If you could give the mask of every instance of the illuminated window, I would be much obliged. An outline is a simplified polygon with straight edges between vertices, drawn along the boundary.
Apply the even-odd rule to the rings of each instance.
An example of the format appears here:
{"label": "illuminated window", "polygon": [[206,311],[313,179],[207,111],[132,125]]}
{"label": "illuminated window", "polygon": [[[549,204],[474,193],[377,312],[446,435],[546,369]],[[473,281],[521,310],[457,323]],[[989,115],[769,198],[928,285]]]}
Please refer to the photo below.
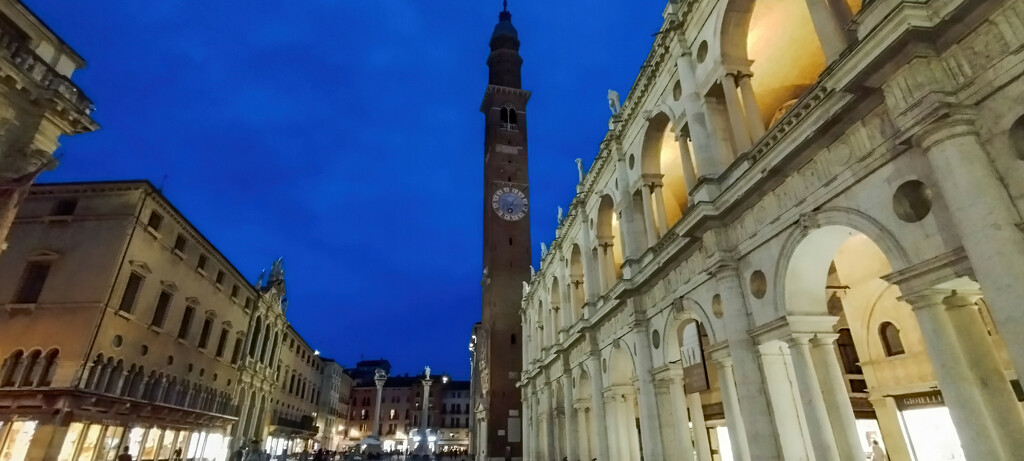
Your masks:
{"label": "illuminated window", "polygon": [[883,322],[879,328],[879,333],[886,356],[891,357],[904,354],[905,352],[903,344],[900,335],[900,330],[892,322]]}

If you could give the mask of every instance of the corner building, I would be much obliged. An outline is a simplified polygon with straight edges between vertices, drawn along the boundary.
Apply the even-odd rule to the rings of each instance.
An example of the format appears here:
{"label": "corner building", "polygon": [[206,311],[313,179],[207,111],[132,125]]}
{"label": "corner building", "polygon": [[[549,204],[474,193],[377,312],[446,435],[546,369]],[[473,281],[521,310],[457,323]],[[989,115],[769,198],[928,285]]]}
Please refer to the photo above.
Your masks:
{"label": "corner building", "polygon": [[1024,96],[1024,0],[962,0],[911,2],[896,0],[678,0],[666,4],[663,27],[623,106],[613,97],[611,126],[573,201],[521,303],[525,459],[672,460],[864,460],[876,440],[892,460],[1012,460],[1024,453],[1024,422],[1019,372],[1024,370],[1024,226],[1024,107],[1016,103]]}

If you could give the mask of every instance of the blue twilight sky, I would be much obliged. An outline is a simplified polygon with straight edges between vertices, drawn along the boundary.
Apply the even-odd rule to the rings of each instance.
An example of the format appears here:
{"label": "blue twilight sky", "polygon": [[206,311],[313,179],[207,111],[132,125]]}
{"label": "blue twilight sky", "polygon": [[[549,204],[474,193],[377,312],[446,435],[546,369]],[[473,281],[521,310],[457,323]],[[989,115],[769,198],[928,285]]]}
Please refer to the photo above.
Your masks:
{"label": "blue twilight sky", "polygon": [[[250,280],[279,256],[285,257],[291,322],[311,345],[348,366],[361,358],[388,357],[398,372],[416,372],[424,365],[468,379],[468,341],[472,324],[480,319],[483,128],[479,108],[487,78],[488,43],[501,1],[325,0],[92,0],[23,0],[89,62],[74,78],[96,104],[101,131],[63,139],[64,160],[60,168],[41,177],[44,182],[148,178],[158,185],[166,174],[164,193]],[[573,158],[583,157],[589,165],[608,126],[607,90],[614,87],[625,97],[647,55],[666,0],[513,0],[510,9],[522,42],[525,88],[533,92],[529,112],[531,203],[535,263],[539,256],[539,242],[553,240],[557,206],[569,206],[577,179]]]}

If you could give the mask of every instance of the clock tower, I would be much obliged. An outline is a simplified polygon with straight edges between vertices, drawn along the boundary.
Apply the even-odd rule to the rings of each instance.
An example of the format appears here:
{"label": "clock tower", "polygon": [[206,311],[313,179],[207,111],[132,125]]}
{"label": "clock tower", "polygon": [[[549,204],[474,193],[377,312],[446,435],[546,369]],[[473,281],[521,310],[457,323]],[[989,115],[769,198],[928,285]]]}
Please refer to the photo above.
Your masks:
{"label": "clock tower", "polygon": [[527,104],[531,94],[521,87],[521,69],[523,61],[519,54],[520,42],[506,3],[490,40],[489,79],[481,107],[485,119],[483,225],[483,280],[481,338],[477,338],[474,365],[480,379],[476,409],[479,423],[474,432],[477,459],[503,460],[507,457],[522,459],[522,424],[520,391],[516,386],[522,369],[522,341],[520,311],[524,283],[530,278],[531,252],[527,141]]}

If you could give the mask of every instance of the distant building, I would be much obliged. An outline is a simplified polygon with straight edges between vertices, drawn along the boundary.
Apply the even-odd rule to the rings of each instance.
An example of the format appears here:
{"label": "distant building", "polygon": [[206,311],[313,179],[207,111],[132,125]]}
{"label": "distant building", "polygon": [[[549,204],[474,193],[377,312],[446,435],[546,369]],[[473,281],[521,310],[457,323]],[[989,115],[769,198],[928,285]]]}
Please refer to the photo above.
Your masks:
{"label": "distant building", "polygon": [[373,384],[373,380],[377,369],[381,369],[390,375],[391,369],[391,363],[387,360],[382,358],[380,359],[359,361],[354,368],[346,369],[346,373],[353,379],[355,385],[360,385]]}
{"label": "distant building", "polygon": [[[399,376],[390,376],[385,383],[382,394],[379,434],[385,450],[406,452],[416,447],[414,438],[419,436],[423,397],[423,374],[412,376],[406,374]],[[427,427],[435,450],[439,452],[467,452],[469,439],[469,382],[451,380],[444,376],[433,375],[430,389]],[[368,384],[357,384],[352,389],[350,404],[348,438],[352,443],[372,435],[377,388],[371,379]]]}
{"label": "distant building", "polygon": [[346,432],[349,415],[349,404],[352,390],[353,380],[337,362],[331,359],[322,358],[321,380],[317,413],[317,424],[320,429],[320,443],[325,449],[336,451],[343,449],[346,444]]}

